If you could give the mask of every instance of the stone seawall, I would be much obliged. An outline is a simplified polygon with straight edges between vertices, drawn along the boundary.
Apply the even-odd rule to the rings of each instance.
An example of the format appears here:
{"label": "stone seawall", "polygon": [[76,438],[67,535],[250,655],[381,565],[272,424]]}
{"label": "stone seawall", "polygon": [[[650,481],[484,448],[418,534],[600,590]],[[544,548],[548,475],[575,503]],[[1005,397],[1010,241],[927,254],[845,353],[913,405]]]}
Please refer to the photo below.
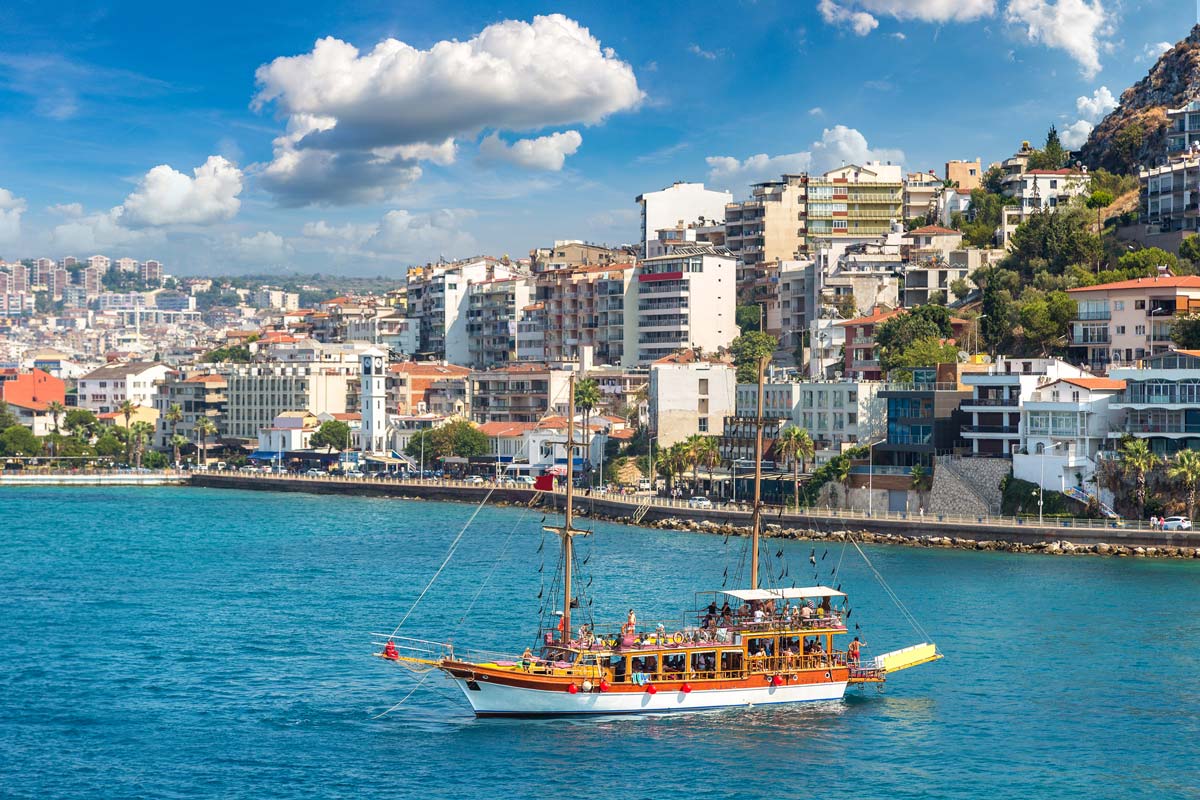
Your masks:
{"label": "stone seawall", "polygon": [[[868,541],[1024,552],[1179,555],[1179,549],[1200,552],[1200,534],[1192,531],[1162,531],[1098,527],[1077,527],[1049,524],[1038,526],[1036,520],[1014,524],[981,518],[978,522],[940,520],[933,516],[893,515],[889,518],[868,518],[863,514],[782,513],[777,508],[764,510],[763,522],[768,535],[819,539],[837,535],[844,537],[851,531]],[[308,479],[267,476],[215,475],[198,473],[192,476],[192,485],[200,487],[416,499],[478,503],[489,497],[497,505],[527,505],[539,494],[542,507],[564,502],[561,494],[537,493],[530,489],[437,483],[411,483],[349,479]],[[636,513],[642,511],[641,524],[649,527],[746,534],[751,515],[747,511],[722,508],[706,509],[645,504],[645,500],[578,495],[575,506],[580,516],[632,524]],[[1137,548],[1157,550],[1153,553],[1136,553]]]}

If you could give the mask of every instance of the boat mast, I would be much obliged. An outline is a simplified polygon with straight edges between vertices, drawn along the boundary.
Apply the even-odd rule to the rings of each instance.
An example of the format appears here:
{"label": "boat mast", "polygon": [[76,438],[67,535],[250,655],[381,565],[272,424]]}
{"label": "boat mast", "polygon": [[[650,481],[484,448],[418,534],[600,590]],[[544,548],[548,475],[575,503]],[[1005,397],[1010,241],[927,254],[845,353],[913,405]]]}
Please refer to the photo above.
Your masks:
{"label": "boat mast", "polygon": [[562,535],[564,574],[563,615],[563,627],[562,640],[564,644],[569,641],[571,632],[572,570],[573,544],[572,538],[573,530],[573,491],[575,376],[573,372],[568,379],[567,449],[567,478],[565,508],[565,522]]}
{"label": "boat mast", "polygon": [[759,359],[758,370],[756,420],[754,501],[752,511],[752,549],[751,572],[751,589],[759,589],[759,562],[760,516],[762,470],[764,389],[765,370],[768,356]]}

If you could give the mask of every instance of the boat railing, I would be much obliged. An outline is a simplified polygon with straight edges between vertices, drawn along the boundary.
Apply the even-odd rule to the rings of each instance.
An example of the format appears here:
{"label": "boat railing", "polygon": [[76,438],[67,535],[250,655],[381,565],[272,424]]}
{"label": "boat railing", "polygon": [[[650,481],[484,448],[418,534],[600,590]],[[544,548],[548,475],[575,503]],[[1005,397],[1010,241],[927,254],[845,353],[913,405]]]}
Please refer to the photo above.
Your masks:
{"label": "boat railing", "polygon": [[446,659],[452,659],[456,657],[453,645],[447,643],[402,636],[396,636],[380,633],[372,633],[373,644],[384,651],[390,643],[402,660],[426,662],[436,664]]}

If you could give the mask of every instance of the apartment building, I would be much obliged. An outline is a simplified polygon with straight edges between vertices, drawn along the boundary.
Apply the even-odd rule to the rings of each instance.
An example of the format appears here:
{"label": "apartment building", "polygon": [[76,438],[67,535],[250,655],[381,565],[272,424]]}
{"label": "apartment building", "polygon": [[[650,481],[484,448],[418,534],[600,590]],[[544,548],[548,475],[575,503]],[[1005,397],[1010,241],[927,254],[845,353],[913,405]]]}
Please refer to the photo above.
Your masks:
{"label": "apartment building", "polygon": [[962,437],[974,456],[1000,457],[1008,458],[1022,445],[1023,439],[1021,406],[1045,383],[1062,379],[1093,378],[1090,374],[1075,366],[1057,359],[1030,358],[1022,359],[1001,358],[982,371],[963,374],[961,380],[972,392],[972,396],[962,402],[961,409],[970,419],[962,428]]}
{"label": "apartment building", "polygon": [[1117,416],[1108,435],[1112,448],[1126,435],[1145,440],[1152,452],[1162,456],[1171,456],[1182,450],[1200,450],[1200,350],[1173,350],[1149,356],[1137,366],[1110,370],[1110,378],[1125,381],[1125,390],[1110,400],[1110,407]]}
{"label": "apartment building", "polygon": [[936,218],[939,205],[939,199],[944,187],[943,180],[931,171],[927,172],[908,173],[904,176],[903,187],[903,221],[914,220],[928,221]]}
{"label": "apartment building", "polygon": [[[55,429],[56,421],[50,410],[50,403],[65,404],[65,382],[37,368],[26,371],[10,368],[0,369],[0,400],[16,418],[18,423],[29,428],[35,436],[46,436]],[[57,421],[60,426],[62,422],[61,415]]]}
{"label": "apartment building", "polygon": [[1043,489],[1062,492],[1069,487],[1077,487],[1094,495],[1093,481],[1101,451],[1110,444],[1109,435],[1117,416],[1111,405],[1127,387],[1123,379],[1088,377],[1063,377],[1044,383],[1020,402],[1021,447],[1013,454],[1013,477],[1040,485]]}
{"label": "apartment building", "polygon": [[509,277],[471,283],[468,290],[467,319],[468,349],[471,364],[479,370],[517,361],[517,326],[520,310],[529,305],[535,289],[532,277]]}
{"label": "apartment building", "polygon": [[[875,340],[875,333],[878,326],[884,322],[907,312],[901,309],[893,310],[881,307],[873,310],[871,314],[861,317],[836,323],[837,326],[845,329],[845,368],[846,376],[860,380],[879,380],[884,377],[879,363],[878,352]],[[966,320],[952,317],[950,321],[954,337],[961,340],[969,324]]]}
{"label": "apartment building", "polygon": [[[552,363],[583,362],[590,347],[591,362],[612,365],[631,365],[636,363],[637,345],[636,302],[638,287],[634,280],[635,272],[633,263],[602,266],[576,267],[542,274],[537,281],[537,300],[544,308],[528,318],[541,321],[541,337],[544,343],[543,359]],[[528,332],[537,336],[537,326],[532,324]]]}
{"label": "apartment building", "polygon": [[[164,273],[162,264],[156,260],[148,260],[140,264],[137,271],[140,279],[145,283],[152,287],[159,286],[163,283]],[[298,294],[296,304],[298,308]]]}
{"label": "apartment building", "polygon": [[1175,317],[1200,312],[1200,276],[1171,276],[1163,275],[1067,290],[1077,304],[1077,314],[1071,325],[1070,351],[1073,358],[1084,362],[1094,371],[1103,371],[1111,366],[1130,365],[1144,358],[1167,351],[1172,348],[1171,329]]}
{"label": "apartment building", "polygon": [[725,228],[725,247],[743,264],[743,277],[752,276],[761,265],[773,262],[795,260],[806,250],[805,225],[808,174],[792,174],[782,176],[779,180],[753,184],[750,200],[727,204],[724,210]]}
{"label": "apartment building", "polygon": [[1169,241],[1161,242],[1156,239],[1155,243],[1176,251],[1182,238],[1200,231],[1200,143],[1181,151],[1171,153],[1164,164],[1139,169],[1140,211],[1139,228],[1142,224],[1149,237],[1170,233]]}
{"label": "apartment building", "polygon": [[[87,258],[87,266],[100,269],[103,272],[108,272],[112,265],[111,259],[102,255],[94,255]],[[64,259],[63,269],[67,266]]]}
{"label": "apartment building", "polygon": [[399,354],[411,356],[418,352],[420,344],[420,321],[403,315],[398,309],[378,308],[373,313],[351,319],[346,323],[345,337],[348,341],[369,343]]}
{"label": "apartment building", "polygon": [[419,415],[428,413],[467,416],[470,410],[470,369],[445,362],[403,362],[389,366],[387,386],[387,407],[389,412],[400,415]]}
{"label": "apartment building", "polygon": [[356,357],[349,361],[323,363],[315,360],[273,361],[234,366],[227,378],[227,405],[226,422],[223,433],[225,437],[249,441],[257,438],[260,429],[269,426],[276,416],[285,411],[302,409],[314,413],[345,413],[352,408],[359,389],[360,368]]}
{"label": "apartment building", "polygon": [[[228,400],[227,393],[227,380],[224,375],[215,373],[187,373],[172,371],[158,384],[153,403],[158,415],[153,442],[155,448],[165,451],[172,450],[170,439],[176,432],[192,442],[198,441],[195,433],[197,421],[207,419],[215,425],[219,433],[223,433]],[[182,419],[177,422],[167,419],[168,409],[177,404],[181,407]]]}
{"label": "apartment building", "polygon": [[672,186],[653,192],[644,193],[635,198],[640,207],[640,214],[642,255],[646,254],[657,231],[677,225],[703,220],[710,223],[725,221],[726,208],[733,200],[730,192],[705,189],[704,183],[675,182]]}
{"label": "apartment building", "polygon": [[945,165],[945,180],[954,188],[963,193],[968,193],[973,190],[981,187],[983,173],[980,158],[973,161],[957,160],[947,161]]}
{"label": "apartment building", "polygon": [[1012,235],[1020,225],[1036,213],[1055,210],[1069,204],[1072,199],[1085,195],[1090,189],[1090,178],[1086,169],[1078,170],[1065,168],[1056,170],[1029,170],[1019,175],[1019,179],[1005,180],[1005,194],[1018,200],[1018,205],[1004,205],[1002,221],[998,234],[1001,238],[1001,247],[1007,247]]}
{"label": "apartment building", "polygon": [[32,292],[32,285],[36,282],[31,282],[31,269],[23,263],[10,263],[3,268],[8,272],[2,273],[5,277],[6,281],[3,287],[3,293],[23,294]]}
{"label": "apartment building", "polygon": [[247,300],[248,304],[258,308],[266,308],[292,311],[300,309],[300,297],[298,292],[289,292],[279,289],[264,286],[249,293]]}
{"label": "apartment building", "polygon": [[1193,100],[1181,107],[1166,110],[1167,124],[1167,142],[1166,147],[1168,155],[1185,153],[1193,150],[1196,146],[1200,146],[1200,100]]}
{"label": "apartment building", "polygon": [[650,242],[644,257],[655,257],[668,254],[677,246],[686,246],[698,243],[704,243],[720,246],[726,246],[726,225],[721,222],[704,223],[692,222],[685,224],[678,224],[668,228],[658,230]]}
{"label": "apartment building", "polygon": [[552,247],[534,249],[530,251],[531,272],[535,275],[556,270],[584,266],[607,266],[613,264],[629,262],[636,254],[632,248],[616,248],[586,242],[579,240],[557,240]]}
{"label": "apartment building", "polygon": [[809,432],[815,446],[814,462],[818,467],[851,447],[880,440],[886,434],[886,405],[878,391],[887,384],[876,381],[839,380],[835,381],[808,381],[799,383],[799,397],[792,414],[792,421]]}
{"label": "apartment building", "polygon": [[736,399],[736,369],[728,362],[702,358],[692,350],[659,359],[651,365],[648,388],[649,424],[658,448],[666,448],[695,434],[722,435],[725,417],[734,414]]}
{"label": "apartment building", "polygon": [[113,264],[113,268],[120,272],[130,274],[138,274],[139,270],[139,262],[135,259],[124,257],[116,260]]}
{"label": "apartment building", "polygon": [[885,440],[873,447],[873,468],[886,474],[908,474],[913,466],[920,465],[929,473],[933,472],[934,456],[961,446],[960,432],[966,418],[960,408],[962,401],[972,395],[958,380],[957,365],[946,365],[912,369],[912,382],[885,384],[877,394],[885,402],[887,427]]}
{"label": "apartment building", "polygon": [[122,363],[110,363],[92,371],[77,380],[77,406],[101,414],[115,412],[126,399],[138,406],[153,408],[158,385],[172,371],[168,365],[157,362],[133,361]]}
{"label": "apartment building", "polygon": [[497,422],[536,422],[549,413],[565,414],[568,406],[568,379],[572,371],[552,368],[541,364],[515,364],[487,371],[474,371],[470,374],[471,394],[471,418],[478,423]]}
{"label": "apartment building", "polygon": [[469,287],[471,283],[518,276],[517,270],[510,265],[495,259],[484,257],[449,264],[431,266],[411,275],[408,281],[407,303],[409,316],[420,318],[421,355],[443,358],[453,363],[468,364],[471,358],[468,324]]}
{"label": "apartment building", "polygon": [[810,177],[807,189],[807,243],[810,250],[848,239],[867,239],[883,236],[891,231],[894,223],[903,221],[903,182],[901,166],[871,160],[861,165],[850,164],[829,171],[818,177]]}
{"label": "apartment building", "polygon": [[726,249],[709,246],[680,247],[670,254],[643,261],[637,269],[637,361],[647,365],[681,349],[696,347],[709,354],[728,346],[739,333],[736,323],[735,259]]}
{"label": "apartment building", "polygon": [[546,338],[545,334],[547,317],[546,304],[543,300],[522,307],[518,314],[516,338],[516,346],[517,361],[546,361]]}

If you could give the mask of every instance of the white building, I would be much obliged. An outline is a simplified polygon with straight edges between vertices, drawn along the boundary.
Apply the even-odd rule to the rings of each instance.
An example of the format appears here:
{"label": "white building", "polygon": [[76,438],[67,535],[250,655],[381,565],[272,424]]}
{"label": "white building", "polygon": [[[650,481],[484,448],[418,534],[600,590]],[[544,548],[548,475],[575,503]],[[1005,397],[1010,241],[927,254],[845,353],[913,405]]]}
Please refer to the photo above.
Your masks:
{"label": "white building", "polygon": [[1054,211],[1059,207],[1068,205],[1072,199],[1086,194],[1090,186],[1090,177],[1085,169],[1081,171],[1065,168],[1057,170],[1029,170],[1021,174],[1019,184],[1016,179],[1006,182],[1006,193],[1018,200],[1018,205],[1004,207],[1002,223],[999,233],[1002,239],[1001,246],[1007,248],[1011,236],[1020,224],[1039,211]]}
{"label": "white building", "polygon": [[387,411],[386,407],[388,370],[387,354],[382,350],[372,348],[363,352],[361,356],[361,405],[362,423],[360,437],[360,450],[365,453],[381,453],[386,451],[388,442],[386,431],[387,419]]}
{"label": "white building", "polygon": [[303,409],[313,412],[346,413],[352,391],[358,389],[359,365],[356,354],[352,363],[324,363],[313,361],[258,363],[235,366],[228,377],[225,435],[246,440],[252,439],[279,414],[287,410]]}
{"label": "white building", "polygon": [[728,362],[699,359],[692,350],[660,359],[651,365],[648,394],[650,427],[658,448],[665,448],[696,434],[719,436],[723,434],[725,417],[734,414],[736,399],[736,369]]}
{"label": "white building", "polygon": [[397,353],[411,356],[418,352],[420,343],[420,323],[418,319],[401,316],[398,311],[381,309],[377,315],[354,318],[348,321],[345,336],[348,341],[369,343]]}
{"label": "white building", "polygon": [[108,257],[101,255],[94,255],[87,258],[88,267],[97,268],[101,270],[101,272],[106,272],[111,268],[112,262]]}
{"label": "white building", "polygon": [[962,438],[970,443],[972,455],[1007,458],[1021,445],[1023,437],[1020,427],[1022,403],[1032,397],[1041,385],[1064,378],[1090,378],[1091,374],[1066,362],[1050,358],[1002,358],[988,367],[986,371],[963,373],[961,382],[972,389],[972,397],[963,400],[959,408],[970,416],[970,422],[962,428]]}
{"label": "white building", "polygon": [[410,277],[407,284],[408,315],[420,319],[421,353],[442,358],[453,363],[464,365],[470,363],[470,338],[468,328],[469,287],[471,283],[517,276],[517,270],[513,266],[491,258],[480,258],[449,265],[432,266],[425,274]]}
{"label": "white building", "polygon": [[268,287],[262,287],[249,294],[247,299],[249,304],[259,308],[277,309],[291,311],[299,309],[299,293],[285,291]]}
{"label": "white building", "polygon": [[319,430],[320,424],[316,416],[305,410],[290,410],[279,413],[272,419],[271,424],[259,429],[257,447],[252,457],[262,460],[282,458],[286,453],[309,449],[312,436]]}
{"label": "white building", "polygon": [[886,435],[886,402],[877,393],[887,385],[876,381],[840,380],[836,381],[808,381],[799,383],[799,399],[792,414],[792,421],[809,432],[815,447],[815,464],[819,466],[850,447],[882,440]]}
{"label": "white building", "polygon": [[1069,488],[1079,488],[1088,494],[1097,494],[1097,489],[1093,483],[1100,451],[1104,448],[1117,414],[1112,405],[1121,395],[1126,386],[1125,380],[1089,377],[1067,377],[1044,384],[1023,401],[1021,407],[1021,446],[1013,456],[1013,474],[1016,478],[1038,484],[1045,490],[1061,492]]}
{"label": "white building", "polygon": [[736,323],[736,261],[726,250],[709,246],[677,247],[671,254],[643,261],[637,269],[637,310],[638,363],[647,364],[684,348],[698,348],[709,354],[729,346],[739,333]]}
{"label": "white building", "polygon": [[90,372],[77,381],[77,405],[98,414],[115,412],[126,399],[135,405],[153,409],[158,382],[165,380],[171,369],[164,363],[135,361],[124,363],[111,363]]}
{"label": "white building", "polygon": [[113,266],[120,272],[134,274],[138,274],[139,270],[139,262],[135,259],[124,257],[126,258],[120,258],[115,261]]}
{"label": "white building", "polygon": [[649,192],[639,195],[635,200],[641,208],[641,228],[642,254],[648,253],[652,239],[656,238],[659,230],[698,221],[702,218],[708,223],[725,221],[725,205],[732,203],[733,198],[730,192],[705,189],[703,183],[676,182],[671,186],[659,191]]}

